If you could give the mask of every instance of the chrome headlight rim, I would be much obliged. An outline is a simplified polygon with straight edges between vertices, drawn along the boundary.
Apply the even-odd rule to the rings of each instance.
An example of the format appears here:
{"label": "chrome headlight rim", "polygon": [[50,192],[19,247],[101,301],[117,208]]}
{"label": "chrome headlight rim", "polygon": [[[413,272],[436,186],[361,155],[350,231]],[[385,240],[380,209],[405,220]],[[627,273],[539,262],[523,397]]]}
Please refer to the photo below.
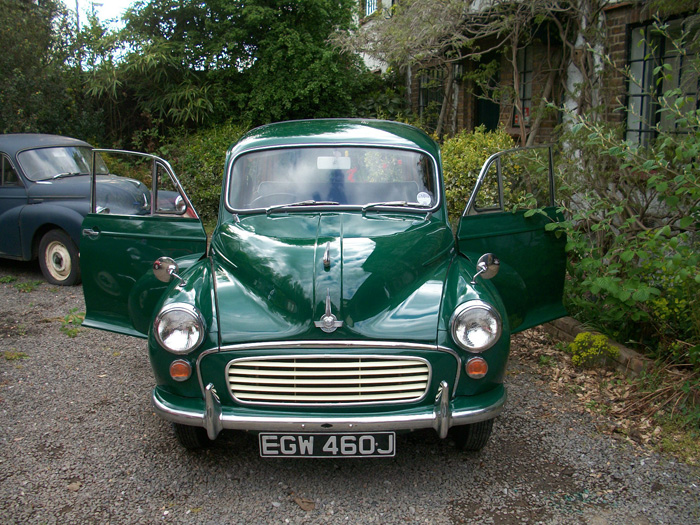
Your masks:
{"label": "chrome headlight rim", "polygon": [[[500,339],[502,332],[502,319],[497,309],[492,305],[481,300],[472,300],[461,304],[454,311],[450,320],[450,331],[453,341],[461,348],[471,353],[481,353],[489,349]],[[478,347],[471,347],[459,338],[457,334],[458,322],[463,315],[474,310],[481,310],[485,311],[495,319],[497,324],[497,330],[486,344]]]}
{"label": "chrome headlight rim", "polygon": [[[200,312],[192,305],[188,303],[180,303],[176,302],[164,306],[158,314],[154,322],[154,335],[159,345],[167,351],[176,355],[183,355],[191,352],[200,346],[204,339],[206,331],[204,320]],[[200,334],[193,344],[189,345],[186,349],[176,349],[170,348],[162,338],[160,328],[162,322],[165,316],[174,312],[184,312],[191,316],[192,320],[196,324]]]}

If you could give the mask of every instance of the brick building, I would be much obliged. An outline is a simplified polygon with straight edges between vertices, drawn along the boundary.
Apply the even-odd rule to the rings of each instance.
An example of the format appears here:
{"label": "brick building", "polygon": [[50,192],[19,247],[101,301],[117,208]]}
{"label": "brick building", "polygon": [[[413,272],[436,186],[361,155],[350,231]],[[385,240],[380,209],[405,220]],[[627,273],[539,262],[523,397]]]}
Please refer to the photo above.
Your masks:
{"label": "brick building", "polygon": [[[552,141],[555,128],[560,122],[561,113],[549,109],[542,114],[540,102],[545,91],[547,100],[558,106],[576,107],[579,102],[566,94],[582,79],[576,63],[583,55],[580,48],[571,53],[568,65],[558,68],[552,80],[553,60],[562,48],[550,40],[546,46],[541,39],[518,51],[517,63],[519,107],[521,111],[516,110],[513,76],[515,70],[512,64],[501,55],[492,57],[498,64],[496,79],[498,86],[495,97],[488,97],[467,73],[478,67],[476,62],[467,60],[447,66],[454,69],[451,76],[443,69],[409,68],[407,72],[407,92],[411,108],[430,124],[436,120],[443,104],[447,103],[443,131],[449,134],[483,125],[488,129],[502,127],[518,140],[532,131],[536,134],[533,142],[544,143]],[[659,3],[646,0],[628,1],[611,0],[603,3],[598,22],[604,32],[595,50],[610,57],[613,67],[608,64],[595,82],[593,100],[588,100],[587,104],[600,104],[605,107],[608,120],[623,125],[627,139],[643,144],[653,137],[655,125],[672,126],[672,122],[665,123],[655,107],[653,92],[660,94],[668,89],[680,88],[683,93],[697,100],[698,76],[688,63],[695,55],[691,52],[684,54],[672,46],[672,40],[654,30],[655,15],[667,23],[671,34],[693,29],[699,2],[689,1],[674,4],[661,15],[655,10]],[[394,2],[378,0],[364,3],[364,7],[376,10]],[[671,75],[669,80],[659,81],[658,66]],[[445,79],[454,76],[454,84],[446,90]],[[623,72],[626,68],[637,81],[631,81]]]}

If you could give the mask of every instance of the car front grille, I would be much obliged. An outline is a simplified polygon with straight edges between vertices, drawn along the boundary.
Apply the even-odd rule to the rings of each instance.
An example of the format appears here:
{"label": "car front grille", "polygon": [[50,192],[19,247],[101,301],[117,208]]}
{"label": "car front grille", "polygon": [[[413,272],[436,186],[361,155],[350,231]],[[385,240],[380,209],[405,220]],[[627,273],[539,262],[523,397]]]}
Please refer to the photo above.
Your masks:
{"label": "car front grille", "polygon": [[412,357],[359,356],[317,356],[282,356],[238,359],[230,362],[228,368],[229,389],[235,399],[242,402],[261,404],[299,404],[304,405],[327,404],[353,404],[418,401],[426,394],[430,380],[430,365],[423,359]]}

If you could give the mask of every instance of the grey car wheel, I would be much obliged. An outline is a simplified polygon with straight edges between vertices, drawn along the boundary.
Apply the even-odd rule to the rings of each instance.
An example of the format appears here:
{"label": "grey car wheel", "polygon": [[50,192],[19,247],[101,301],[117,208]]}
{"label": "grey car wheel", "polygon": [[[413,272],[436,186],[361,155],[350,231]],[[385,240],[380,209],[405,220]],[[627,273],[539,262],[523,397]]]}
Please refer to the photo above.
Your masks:
{"label": "grey car wheel", "polygon": [[74,285],[80,283],[80,273],[78,248],[67,233],[62,230],[55,229],[46,233],[42,238],[39,245],[39,262],[42,273],[48,282],[55,285],[68,286]]}

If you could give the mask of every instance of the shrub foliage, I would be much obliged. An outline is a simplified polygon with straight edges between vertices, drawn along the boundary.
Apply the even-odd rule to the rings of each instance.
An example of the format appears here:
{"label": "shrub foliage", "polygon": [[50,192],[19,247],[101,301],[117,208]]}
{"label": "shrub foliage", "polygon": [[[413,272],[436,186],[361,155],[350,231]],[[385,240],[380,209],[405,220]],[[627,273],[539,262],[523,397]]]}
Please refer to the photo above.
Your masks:
{"label": "shrub foliage", "polygon": [[509,149],[514,146],[513,139],[504,130],[500,130],[492,132],[486,131],[484,127],[479,127],[472,131],[463,130],[455,136],[445,140],[441,148],[447,203],[451,222],[455,222],[463,212],[473,189],[482,166],[488,157],[502,150]]}
{"label": "shrub foliage", "polygon": [[[654,128],[656,139],[644,147],[624,140],[621,130],[604,123],[593,114],[575,117],[570,132],[562,138],[570,154],[563,161],[561,175],[567,183],[565,205],[568,219],[562,226],[568,234],[571,278],[568,283],[568,307],[580,319],[594,325],[617,340],[635,345],[662,359],[678,364],[700,365],[700,216],[700,111],[696,109],[694,99],[677,90],[669,90],[661,94],[650,94],[663,116]],[[659,66],[655,71],[661,86],[671,72]],[[687,62],[699,70],[697,60]],[[678,45],[679,52],[684,53],[684,45]],[[659,24],[657,30],[662,32],[666,29]]]}
{"label": "shrub foliage", "polygon": [[191,133],[183,133],[172,140],[166,145],[161,147],[159,153],[170,161],[180,181],[196,209],[206,224],[210,224],[216,220],[218,212],[225,158],[228,148],[242,136],[247,130],[248,126],[233,123],[229,123]]}

